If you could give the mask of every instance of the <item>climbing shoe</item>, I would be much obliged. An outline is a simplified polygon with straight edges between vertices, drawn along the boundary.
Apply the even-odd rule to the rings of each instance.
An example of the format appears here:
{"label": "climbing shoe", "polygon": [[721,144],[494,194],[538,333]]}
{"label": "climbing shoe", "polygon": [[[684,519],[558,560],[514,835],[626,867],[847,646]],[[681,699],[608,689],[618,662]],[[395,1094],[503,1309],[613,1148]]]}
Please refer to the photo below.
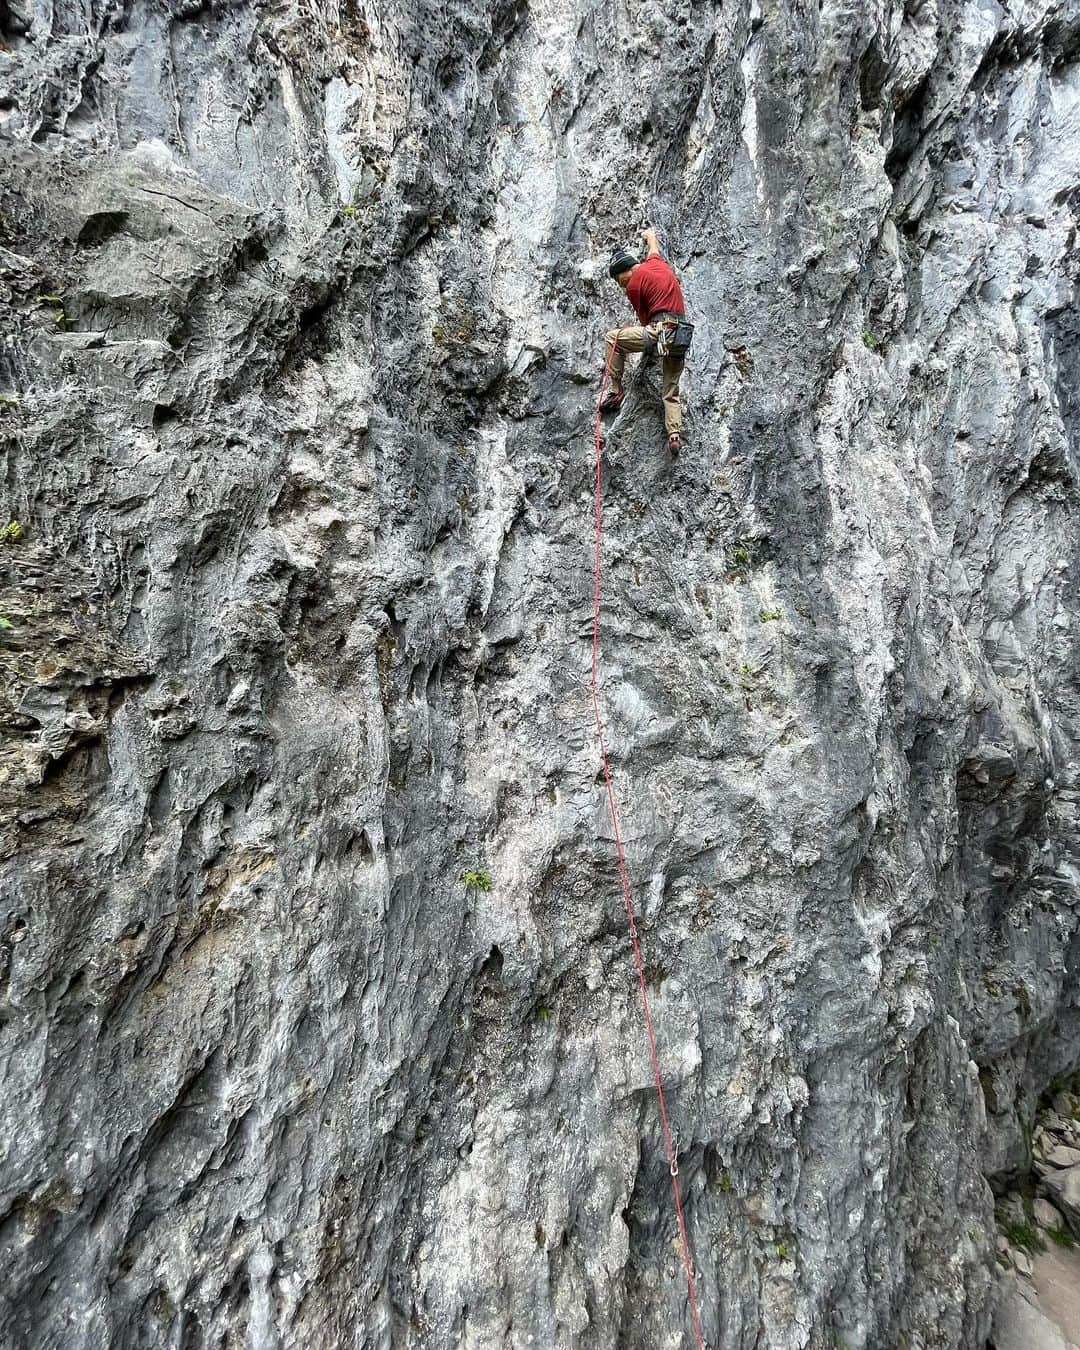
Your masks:
{"label": "climbing shoe", "polygon": [[600,413],[607,413],[616,411],[621,405],[624,398],[624,392],[620,389],[618,390],[611,390],[606,393],[599,406]]}
{"label": "climbing shoe", "polygon": [[680,434],[674,433],[668,437],[668,446],[669,450],[672,455],[678,455],[682,447]]}

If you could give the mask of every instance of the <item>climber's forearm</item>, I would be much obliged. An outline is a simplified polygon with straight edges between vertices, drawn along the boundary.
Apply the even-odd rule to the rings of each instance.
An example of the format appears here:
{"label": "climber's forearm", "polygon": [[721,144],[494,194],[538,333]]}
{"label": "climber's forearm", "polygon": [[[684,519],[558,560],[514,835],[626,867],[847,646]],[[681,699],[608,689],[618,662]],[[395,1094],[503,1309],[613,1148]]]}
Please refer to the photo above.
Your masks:
{"label": "climber's forearm", "polygon": [[650,227],[643,231],[643,239],[647,249],[647,256],[652,256],[660,253],[660,247],[655,230]]}

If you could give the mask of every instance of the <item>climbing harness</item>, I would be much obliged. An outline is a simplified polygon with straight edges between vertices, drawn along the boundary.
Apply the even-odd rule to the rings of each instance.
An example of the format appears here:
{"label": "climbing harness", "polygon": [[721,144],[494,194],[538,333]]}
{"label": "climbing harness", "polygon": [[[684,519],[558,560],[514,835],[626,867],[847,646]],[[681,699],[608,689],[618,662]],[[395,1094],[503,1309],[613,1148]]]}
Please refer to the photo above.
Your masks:
{"label": "climbing harness", "polygon": [[670,1173],[683,1261],[686,1271],[688,1294],[698,1350],[705,1350],[696,1298],[694,1269],[678,1183],[678,1163],[668,1119],[660,1071],[656,1041],[647,991],[646,975],[633,912],[632,893],[620,830],[612,777],[607,755],[599,699],[599,638],[601,594],[602,496],[602,457],[600,407],[609,378],[611,362],[621,334],[620,328],[609,352],[597,401],[594,424],[595,464],[595,551],[591,693],[598,741],[625,905],[648,1037],[651,1060]]}
{"label": "climbing harness", "polygon": [[656,321],[657,333],[657,349],[661,357],[683,358],[689,352],[693,337],[693,325],[680,316],[665,316]]}

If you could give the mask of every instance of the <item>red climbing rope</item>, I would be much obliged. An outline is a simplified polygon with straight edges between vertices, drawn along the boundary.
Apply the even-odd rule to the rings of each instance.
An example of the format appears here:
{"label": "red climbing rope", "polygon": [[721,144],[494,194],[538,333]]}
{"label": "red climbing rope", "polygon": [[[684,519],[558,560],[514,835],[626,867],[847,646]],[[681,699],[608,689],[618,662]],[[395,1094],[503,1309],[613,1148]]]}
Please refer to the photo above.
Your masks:
{"label": "red climbing rope", "polygon": [[596,408],[594,427],[595,453],[595,555],[591,692],[598,739],[613,830],[624,899],[648,1036],[651,1059],[670,1172],[690,1305],[698,1349],[705,1350],[696,1298],[692,1258],[678,1183],[678,1166],[670,1130],[661,1078],[655,1034],[648,997],[646,976],[633,911],[632,894],[621,836],[612,776],[607,755],[599,701],[599,639],[601,596],[602,488],[601,468],[602,464],[600,409],[609,377],[612,360],[621,330],[608,355]]}

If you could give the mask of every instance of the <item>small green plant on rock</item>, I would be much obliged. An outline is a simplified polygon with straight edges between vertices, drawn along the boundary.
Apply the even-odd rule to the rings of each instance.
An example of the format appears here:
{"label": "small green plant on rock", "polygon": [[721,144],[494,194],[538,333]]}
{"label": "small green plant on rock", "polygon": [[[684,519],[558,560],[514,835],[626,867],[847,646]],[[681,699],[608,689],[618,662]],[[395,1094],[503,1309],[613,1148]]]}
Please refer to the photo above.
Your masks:
{"label": "small green plant on rock", "polygon": [[19,520],[10,520],[0,531],[0,543],[6,544],[15,542],[21,538],[23,534],[23,529]]}
{"label": "small green plant on rock", "polygon": [[493,885],[490,871],[486,868],[479,869],[466,869],[462,875],[462,880],[467,888],[473,889],[483,892],[489,892]]}
{"label": "small green plant on rock", "polygon": [[1035,1255],[1045,1251],[1046,1247],[1037,1230],[1029,1224],[1013,1222],[1006,1222],[1002,1227],[1002,1232],[1010,1244],[1024,1251],[1030,1255]]}
{"label": "small green plant on rock", "polygon": [[13,630],[15,626],[5,617],[0,615],[0,629]]}
{"label": "small green plant on rock", "polygon": [[537,1009],[537,1016],[541,1021],[546,1023],[550,1020],[553,1013],[553,1009],[547,1006],[540,1005]]}
{"label": "small green plant on rock", "polygon": [[759,618],[762,623],[773,621],[778,621],[782,619],[782,611],[780,607],[775,607],[771,609],[762,608],[759,612]]}
{"label": "small green plant on rock", "polygon": [[1066,1249],[1073,1249],[1076,1245],[1076,1241],[1070,1231],[1064,1228],[1054,1227],[1046,1230],[1047,1234],[1054,1243],[1059,1246]]}
{"label": "small green plant on rock", "polygon": [[880,349],[881,345],[881,340],[868,330],[863,333],[863,341],[865,346],[872,351]]}
{"label": "small green plant on rock", "polygon": [[750,547],[746,544],[740,543],[734,547],[732,555],[734,563],[739,566],[750,566],[752,556]]}
{"label": "small green plant on rock", "polygon": [[470,310],[465,300],[461,297],[454,297],[442,306],[440,319],[432,329],[432,339],[438,347],[454,343],[468,344],[473,342],[477,335],[477,317]]}
{"label": "small green plant on rock", "polygon": [[[1074,1076],[1053,1075],[1050,1080],[1040,1099],[1040,1106],[1044,1108],[1049,1107],[1056,1096],[1067,1093],[1072,1096],[1076,1096],[1076,1080]],[[1075,1119],[1076,1112],[1074,1107],[1073,1114]]]}
{"label": "small green plant on rock", "polygon": [[347,218],[352,218],[356,216],[358,212],[358,208],[354,204],[349,204],[341,207],[341,215]]}

